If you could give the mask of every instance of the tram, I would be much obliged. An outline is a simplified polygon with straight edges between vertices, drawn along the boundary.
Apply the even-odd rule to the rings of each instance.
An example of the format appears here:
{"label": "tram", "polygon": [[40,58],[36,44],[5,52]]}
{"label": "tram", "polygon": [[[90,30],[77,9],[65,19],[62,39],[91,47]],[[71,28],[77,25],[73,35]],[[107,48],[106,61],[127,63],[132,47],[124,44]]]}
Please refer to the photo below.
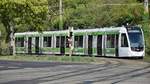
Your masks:
{"label": "tram", "polygon": [[[73,49],[72,54],[76,55],[99,56],[118,57],[136,57],[143,58],[145,54],[145,48],[143,31],[142,31],[141,27],[137,26],[126,27],[122,26],[124,27],[115,27],[103,28],[87,29],[83,29],[73,30],[72,35],[73,33],[72,39],[72,43]],[[64,55],[69,54],[70,46],[69,48],[68,35],[68,30],[63,30],[61,31],[45,31],[41,33],[37,32],[31,32],[15,33],[15,48],[16,46],[15,52],[18,54],[59,54]]]}

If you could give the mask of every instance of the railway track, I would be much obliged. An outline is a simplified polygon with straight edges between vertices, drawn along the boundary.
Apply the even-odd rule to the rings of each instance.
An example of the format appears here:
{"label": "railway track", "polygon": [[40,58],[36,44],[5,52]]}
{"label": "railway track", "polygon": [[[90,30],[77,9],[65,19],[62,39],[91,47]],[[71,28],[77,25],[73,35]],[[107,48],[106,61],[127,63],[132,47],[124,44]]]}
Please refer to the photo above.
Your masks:
{"label": "railway track", "polygon": [[[84,64],[80,66],[79,66],[80,64],[75,65],[75,66],[71,64],[62,65],[62,66],[47,67],[43,68],[44,67],[38,68],[32,68],[26,69],[25,67],[25,70],[18,73],[19,69],[14,73],[15,70],[13,70],[7,74],[13,75],[12,76],[12,77],[17,76],[25,76],[18,80],[11,79],[11,77],[9,78],[9,76],[2,73],[3,71],[1,72],[1,76],[6,76],[7,78],[12,80],[12,81],[7,82],[3,81],[2,83],[3,79],[0,83],[7,84],[14,84],[18,83],[29,84],[35,84],[39,83],[50,84],[97,84],[105,82],[110,82],[107,84],[115,84],[125,82],[133,78],[136,78],[140,76],[144,76],[150,73],[150,64],[143,65],[141,62],[128,60],[112,59],[102,59],[103,62],[100,64]],[[33,75],[32,77],[28,79],[29,75]],[[135,62],[139,62],[138,63],[134,63]],[[132,63],[134,64],[132,65],[131,65]],[[140,64],[142,65],[137,65]],[[23,70],[22,68],[21,70]],[[68,65],[70,66],[67,66]],[[76,67],[78,68],[75,68]],[[70,70],[67,70],[68,69]],[[6,71],[7,73],[7,70]],[[35,77],[36,76],[38,77]]]}
{"label": "railway track", "polygon": [[[150,73],[150,65],[147,66],[144,66],[146,67],[131,70],[120,73],[116,73],[112,75],[108,75],[100,77],[95,77],[92,79],[91,80],[89,83],[89,84],[93,84],[94,83],[99,84],[99,82],[106,81],[115,81],[110,84],[115,84],[120,82],[128,80],[132,78],[144,75],[148,73]],[[124,64],[126,63],[121,61],[116,60],[112,60],[116,63],[114,65],[113,63],[109,61],[109,64],[100,68],[96,68],[96,67],[92,69],[85,71],[81,71],[76,73],[66,74],[67,75],[54,76],[51,78],[47,77],[49,78],[49,81],[51,81],[64,80],[71,77],[73,78],[77,76],[80,76],[89,74],[93,73],[92,74],[99,72],[97,73],[100,73],[106,70],[113,69],[117,68],[121,66],[125,66],[128,64]],[[67,84],[72,83],[70,82],[68,83],[66,80],[66,82],[61,82],[63,83],[67,83]],[[87,84],[83,82],[81,83],[77,83],[80,84]],[[52,84],[54,83],[53,81]],[[79,81],[78,79],[77,81]],[[82,79],[81,81],[83,81]]]}
{"label": "railway track", "polygon": [[101,77],[94,78],[92,81],[92,83],[96,82],[107,81],[112,80],[116,80],[111,84],[115,84],[123,81],[128,80],[132,78],[144,75],[148,73],[150,73],[150,65],[147,66],[142,68],[141,68],[128,71],[122,73],[112,74],[114,75],[109,75]]}
{"label": "railway track", "polygon": [[116,68],[124,64],[120,61],[116,60],[111,61],[105,60],[106,61],[105,64],[101,65],[96,65],[96,66],[84,69],[82,69],[74,71],[64,73],[53,75],[48,76],[46,77],[42,77],[37,79],[33,79],[35,80],[48,79],[48,81],[52,81],[50,82],[60,80],[64,80],[68,78],[73,77],[85,75],[93,73],[99,72],[110,69]]}

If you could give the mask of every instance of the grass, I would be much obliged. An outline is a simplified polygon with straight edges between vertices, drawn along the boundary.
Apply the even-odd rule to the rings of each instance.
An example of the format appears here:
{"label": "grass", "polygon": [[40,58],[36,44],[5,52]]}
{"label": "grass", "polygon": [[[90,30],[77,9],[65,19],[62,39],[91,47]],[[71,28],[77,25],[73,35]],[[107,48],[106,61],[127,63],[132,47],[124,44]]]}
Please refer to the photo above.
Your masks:
{"label": "grass", "polygon": [[15,56],[0,56],[0,60],[7,60],[22,61],[35,61],[50,62],[68,62],[83,63],[90,63],[97,62],[95,57],[88,57],[74,56],[71,57],[67,56],[47,56],[39,55],[41,56],[33,55],[19,55]]}
{"label": "grass", "polygon": [[[98,58],[101,58],[99,57],[89,57],[75,56],[70,57],[68,56],[55,56],[41,55],[19,55],[15,56],[0,56],[0,60],[7,60],[22,61],[31,61],[46,62],[66,62],[81,63],[103,63],[103,60]],[[150,62],[150,56],[148,55],[146,56],[145,56],[143,60],[147,62]]]}
{"label": "grass", "polygon": [[149,62],[150,62],[150,56],[148,55],[144,57],[144,61]]}

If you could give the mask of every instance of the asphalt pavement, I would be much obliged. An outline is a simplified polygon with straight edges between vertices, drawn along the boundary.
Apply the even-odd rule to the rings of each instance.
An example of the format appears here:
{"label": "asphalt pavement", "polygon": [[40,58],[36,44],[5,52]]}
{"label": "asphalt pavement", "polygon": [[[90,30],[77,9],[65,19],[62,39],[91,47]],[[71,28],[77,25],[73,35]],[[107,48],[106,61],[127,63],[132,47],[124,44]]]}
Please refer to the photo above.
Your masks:
{"label": "asphalt pavement", "polygon": [[83,63],[71,63],[51,62],[31,62],[13,61],[6,61],[0,60],[0,84],[150,84],[150,63],[142,62],[144,61],[134,60],[121,59],[107,58],[99,58],[103,62],[101,62],[97,64],[91,63],[93,64]]}

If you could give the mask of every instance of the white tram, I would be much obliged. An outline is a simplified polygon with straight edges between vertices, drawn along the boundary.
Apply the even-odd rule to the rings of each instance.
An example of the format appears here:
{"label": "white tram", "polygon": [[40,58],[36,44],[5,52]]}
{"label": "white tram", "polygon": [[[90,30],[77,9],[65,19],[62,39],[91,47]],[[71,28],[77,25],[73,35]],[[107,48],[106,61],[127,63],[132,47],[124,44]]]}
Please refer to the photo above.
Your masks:
{"label": "white tram", "polygon": [[[145,52],[144,37],[143,32],[141,28],[137,26],[127,27],[129,28],[124,27],[104,28],[89,29],[75,30],[73,30],[72,46],[73,44],[73,54],[76,55],[87,55],[100,56],[119,57],[136,57],[143,58],[144,54],[145,56]],[[69,49],[68,42],[67,37],[68,39],[68,30],[64,30],[60,31],[45,31],[41,33],[37,32],[29,32],[19,33],[15,33],[15,37],[16,53],[33,54],[63,54],[61,55],[69,54]]]}

